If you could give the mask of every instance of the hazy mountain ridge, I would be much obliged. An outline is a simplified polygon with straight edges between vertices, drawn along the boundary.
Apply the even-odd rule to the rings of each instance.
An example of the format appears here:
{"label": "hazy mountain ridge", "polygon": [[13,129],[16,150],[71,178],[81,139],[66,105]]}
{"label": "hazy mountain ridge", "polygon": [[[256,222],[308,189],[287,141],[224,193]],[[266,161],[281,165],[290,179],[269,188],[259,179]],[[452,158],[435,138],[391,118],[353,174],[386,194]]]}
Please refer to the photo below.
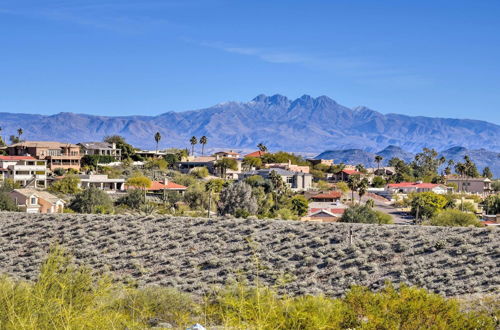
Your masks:
{"label": "hazy mountain ridge", "polygon": [[163,136],[160,147],[187,147],[189,138],[194,135],[198,138],[205,134],[209,141],[207,147],[253,149],[260,141],[273,150],[281,149],[298,152],[319,152],[323,150],[358,149],[375,152],[389,145],[395,145],[412,152],[417,152],[423,147],[431,147],[441,151],[459,145],[469,149],[478,149],[486,147],[491,150],[500,151],[500,126],[488,122],[472,120],[417,117],[394,114],[385,115],[365,107],[348,108],[325,96],[315,98],[305,95],[293,101],[282,95],[260,95],[249,102],[225,102],[205,109],[182,112],[169,112],[156,116],[122,116],[114,117],[67,113],[61,113],[49,116],[22,114],[0,113],[0,126],[5,137],[12,134],[21,126],[24,131],[24,138],[32,140],[58,140],[72,142],[100,140],[106,135],[119,134],[138,147],[151,148],[155,146],[153,135],[158,130]]}
{"label": "hazy mountain ridge", "polygon": [[[408,162],[414,159],[415,154],[405,151],[401,148],[396,146],[388,146],[387,148],[375,153],[368,152],[360,149],[330,150],[324,152],[315,157],[318,159],[334,159],[334,163],[343,163],[353,165],[362,164],[368,167],[376,167],[377,165],[374,159],[376,155],[381,155],[383,158],[381,165],[386,165],[391,158],[399,158]],[[439,156],[443,156],[448,160],[453,160],[456,162],[462,162],[465,155],[468,155],[476,164],[480,172],[488,165],[495,176],[500,177],[500,153],[483,149],[479,149],[473,150],[462,147],[453,147],[439,152]]]}

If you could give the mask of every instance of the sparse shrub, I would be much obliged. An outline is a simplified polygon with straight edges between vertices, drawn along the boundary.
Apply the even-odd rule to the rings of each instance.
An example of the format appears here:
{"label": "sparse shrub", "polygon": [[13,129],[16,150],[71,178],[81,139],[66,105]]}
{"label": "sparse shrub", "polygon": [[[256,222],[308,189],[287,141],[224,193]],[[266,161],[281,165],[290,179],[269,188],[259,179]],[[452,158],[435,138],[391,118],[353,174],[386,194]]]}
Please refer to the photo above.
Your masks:
{"label": "sparse shrub", "polygon": [[80,178],[77,176],[73,174],[68,174],[63,178],[55,182],[50,186],[48,190],[53,193],[67,194],[71,194],[72,195],[78,193],[80,190],[78,186],[80,182]]}
{"label": "sparse shrub", "polygon": [[125,205],[130,208],[135,210],[139,210],[144,204],[145,202],[144,198],[144,194],[141,190],[135,189],[131,190],[130,189],[126,195],[119,198],[116,202],[117,205]]}

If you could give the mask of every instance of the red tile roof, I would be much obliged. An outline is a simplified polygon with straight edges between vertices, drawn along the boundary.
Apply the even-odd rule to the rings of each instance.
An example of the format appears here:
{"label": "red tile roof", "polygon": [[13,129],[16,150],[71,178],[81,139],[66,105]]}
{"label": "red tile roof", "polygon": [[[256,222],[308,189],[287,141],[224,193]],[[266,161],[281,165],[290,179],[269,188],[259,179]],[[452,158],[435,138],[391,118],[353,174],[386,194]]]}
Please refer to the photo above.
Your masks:
{"label": "red tile roof", "polygon": [[167,190],[184,190],[188,188],[186,187],[169,181],[166,185],[164,183],[156,181],[153,181],[151,187],[147,190],[153,191],[166,189]]}
{"label": "red tile roof", "polygon": [[258,150],[260,151],[257,151],[250,153],[244,156],[247,157],[260,157],[267,153],[262,151]]}
{"label": "red tile roof", "polygon": [[36,159],[30,156],[0,156],[0,160],[7,161],[27,160],[36,160]]}
{"label": "red tile roof", "polygon": [[344,173],[350,175],[357,175],[357,174],[361,175],[362,173],[356,170],[349,169],[345,169],[341,171]]}
{"label": "red tile roof", "polygon": [[329,192],[316,195],[315,195],[310,198],[315,199],[338,199],[342,197],[342,193],[338,191],[329,191]]}
{"label": "red tile roof", "polygon": [[[166,186],[164,183],[157,181],[152,181],[151,187],[146,190],[151,191],[157,191],[165,189],[166,190],[185,190],[188,188],[186,187],[169,181]],[[125,185],[125,189],[127,190],[132,189],[137,189],[134,187]]]}
{"label": "red tile roof", "polygon": [[345,209],[343,208],[311,208],[309,212],[311,214],[313,214],[319,211],[323,211],[322,210],[329,212],[333,214],[337,214],[339,215],[344,213]]}

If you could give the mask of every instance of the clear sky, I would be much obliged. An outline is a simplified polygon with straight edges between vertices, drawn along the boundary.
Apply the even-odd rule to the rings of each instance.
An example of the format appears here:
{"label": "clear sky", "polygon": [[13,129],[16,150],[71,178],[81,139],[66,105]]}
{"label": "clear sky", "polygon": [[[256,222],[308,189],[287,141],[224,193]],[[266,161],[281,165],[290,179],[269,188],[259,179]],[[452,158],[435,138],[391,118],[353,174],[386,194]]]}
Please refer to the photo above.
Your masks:
{"label": "clear sky", "polygon": [[49,114],[69,112],[109,115],[153,115],[165,112],[204,108],[227,100],[248,101],[258,94],[283,94],[293,99],[307,93],[313,96],[327,95],[348,107],[363,105],[384,113],[480,119],[500,123],[500,1],[421,0],[417,1],[349,0],[34,0],[0,0],[0,112],[19,112]]}

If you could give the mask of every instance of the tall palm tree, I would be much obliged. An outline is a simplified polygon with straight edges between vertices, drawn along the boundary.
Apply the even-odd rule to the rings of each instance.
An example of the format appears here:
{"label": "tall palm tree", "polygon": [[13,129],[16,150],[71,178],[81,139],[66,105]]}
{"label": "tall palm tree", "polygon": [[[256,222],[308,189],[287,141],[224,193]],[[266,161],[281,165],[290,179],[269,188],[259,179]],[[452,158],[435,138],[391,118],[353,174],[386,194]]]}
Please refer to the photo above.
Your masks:
{"label": "tall palm tree", "polygon": [[23,129],[21,128],[20,128],[17,130],[19,142],[21,141],[21,137],[23,133]]}
{"label": "tall palm tree", "polygon": [[377,171],[381,170],[380,169],[380,164],[383,159],[383,157],[379,155],[376,155],[375,157],[375,161],[377,164]]}
{"label": "tall palm tree", "polygon": [[154,138],[156,142],[156,154],[158,154],[158,145],[161,139],[161,136],[160,132],[156,132],[156,135],[155,133]]}
{"label": "tall palm tree", "polygon": [[360,175],[354,175],[350,176],[348,183],[347,183],[349,188],[351,191],[351,201],[354,205],[354,193],[358,188],[359,184],[360,186],[361,179]]}
{"label": "tall palm tree", "polygon": [[198,142],[197,138],[194,136],[192,136],[190,140],[190,143],[192,147],[192,150],[191,155],[194,156],[194,147]]}
{"label": "tall palm tree", "polygon": [[267,152],[268,150],[268,149],[263,143],[259,143],[257,146],[258,149],[263,152]]}
{"label": "tall palm tree", "polygon": [[362,197],[366,194],[369,184],[368,180],[365,178],[363,178],[359,183],[357,187],[358,194],[359,196],[359,201],[361,205],[361,203]]}
{"label": "tall palm tree", "polygon": [[200,139],[200,143],[202,146],[202,157],[204,154],[204,148],[208,141],[206,136],[202,136]]}

